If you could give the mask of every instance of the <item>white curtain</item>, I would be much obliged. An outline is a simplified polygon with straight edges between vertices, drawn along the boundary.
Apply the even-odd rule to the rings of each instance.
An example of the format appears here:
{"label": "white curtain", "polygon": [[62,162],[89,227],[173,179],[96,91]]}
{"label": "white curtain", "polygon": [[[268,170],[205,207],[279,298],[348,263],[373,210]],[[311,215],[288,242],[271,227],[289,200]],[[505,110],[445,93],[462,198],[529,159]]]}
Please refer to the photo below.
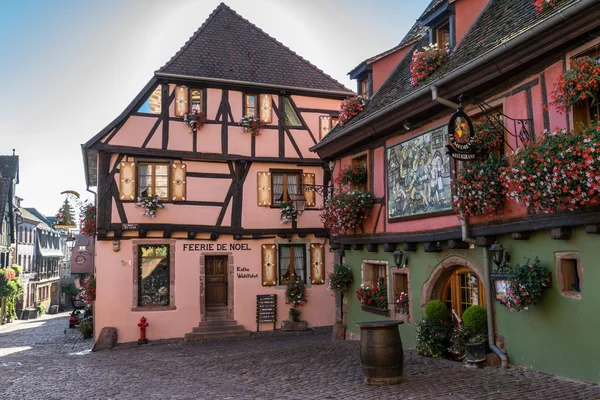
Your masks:
{"label": "white curtain", "polygon": [[277,175],[273,174],[272,176],[273,188],[273,203],[278,203],[284,200],[283,198],[284,180],[284,176],[282,175]]}
{"label": "white curtain", "polygon": [[151,168],[153,167],[146,165],[139,165],[139,190],[140,196],[145,197],[151,195],[150,184],[151,186],[151,177],[152,173]]}
{"label": "white curtain", "polygon": [[306,267],[305,256],[306,250],[305,246],[300,245],[300,246],[296,245],[294,248],[294,268],[296,276],[302,281],[306,283],[306,272],[305,274]]}
{"label": "white curtain", "polygon": [[298,177],[295,175],[288,175],[287,178],[288,193],[291,200],[291,196],[297,194],[297,185]]}
{"label": "white curtain", "polygon": [[280,246],[279,249],[280,253],[279,268],[279,274],[280,284],[281,282],[283,277],[288,273],[290,265],[290,247],[288,246]]}

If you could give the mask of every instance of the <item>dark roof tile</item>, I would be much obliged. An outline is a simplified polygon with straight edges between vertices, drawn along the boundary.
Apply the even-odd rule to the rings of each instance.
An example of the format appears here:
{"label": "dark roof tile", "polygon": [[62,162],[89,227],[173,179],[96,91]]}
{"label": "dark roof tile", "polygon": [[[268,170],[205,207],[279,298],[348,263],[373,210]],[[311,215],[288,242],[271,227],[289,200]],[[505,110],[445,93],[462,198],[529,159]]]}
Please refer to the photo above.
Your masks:
{"label": "dark roof tile", "polygon": [[10,194],[10,190],[12,183],[12,178],[0,178],[0,233],[2,230],[2,225],[4,221],[4,215],[6,211],[6,206],[8,202]]}
{"label": "dark roof tile", "polygon": [[19,160],[19,156],[13,155],[0,155],[0,177],[14,179],[18,179]]}

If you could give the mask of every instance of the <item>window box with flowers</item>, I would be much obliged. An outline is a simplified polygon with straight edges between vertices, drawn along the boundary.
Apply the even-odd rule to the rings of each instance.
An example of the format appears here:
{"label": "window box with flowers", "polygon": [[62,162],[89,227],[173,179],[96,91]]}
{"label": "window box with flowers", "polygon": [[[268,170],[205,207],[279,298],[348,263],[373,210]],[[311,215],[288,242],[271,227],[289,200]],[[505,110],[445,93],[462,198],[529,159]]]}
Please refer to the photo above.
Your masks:
{"label": "window box with flowers", "polygon": [[249,115],[244,117],[237,123],[244,128],[244,132],[250,132],[252,136],[257,136],[261,134],[261,130],[263,129],[265,125],[260,119],[260,118]]}
{"label": "window box with flowers", "polygon": [[504,173],[508,197],[528,207],[529,211],[546,214],[561,211],[574,211],[582,207],[598,205],[600,197],[600,161],[595,155],[600,151],[600,123],[594,122],[590,126],[574,132],[563,131],[546,132],[536,143],[527,143],[509,156],[510,165]]}
{"label": "window box with flowers", "polygon": [[421,50],[416,49],[413,53],[412,61],[410,65],[411,79],[411,85],[416,86],[425,81],[437,71],[447,61],[450,50],[449,44],[445,43],[441,47],[436,44],[431,44],[425,47]]}
{"label": "window box with flowers", "polygon": [[349,165],[343,168],[339,179],[339,183],[343,185],[347,185],[356,186],[364,185],[368,180],[368,171],[366,166],[361,164],[357,164],[355,165]]}
{"label": "window box with flowers", "polygon": [[550,281],[549,271],[541,265],[540,261],[537,257],[532,264],[530,260],[525,264],[516,266],[514,270],[511,274],[509,283],[506,289],[506,294],[499,297],[500,303],[508,307],[511,312],[528,310],[530,305],[535,305],[541,297],[543,289],[550,287]]}
{"label": "window box with flowers", "polygon": [[191,128],[192,132],[196,132],[202,128],[207,120],[205,114],[201,112],[196,109],[192,109],[192,111],[183,115],[183,122]]}
{"label": "window box with flowers", "polygon": [[335,193],[326,201],[324,210],[319,214],[325,228],[329,231],[331,235],[337,235],[345,233],[357,227],[361,222],[367,218],[373,206],[373,194],[370,192],[354,191],[349,193],[341,191]]}
{"label": "window box with flowers", "polygon": [[151,197],[137,197],[136,207],[140,207],[146,209],[141,212],[142,215],[152,217],[150,218],[155,218],[157,213],[157,209],[164,209],[165,207],[159,195]]}
{"label": "window box with flowers", "polygon": [[591,104],[595,104],[597,100],[596,98],[599,92],[600,74],[600,61],[588,56],[572,59],[570,63],[570,68],[562,73],[559,77],[550,95],[551,99],[550,105],[556,108],[559,113],[566,113],[572,107],[588,100]]}
{"label": "window box with flowers", "polygon": [[503,171],[506,165],[506,161],[503,157],[493,156],[481,161],[476,161],[466,165],[458,172],[456,178],[452,181],[454,195],[453,200],[453,206],[455,210],[462,217],[466,217],[487,214],[495,215],[502,212],[506,196],[506,191],[503,179]]}
{"label": "window box with flowers", "polygon": [[280,224],[288,224],[292,222],[296,222],[298,217],[301,213],[295,209],[294,200],[285,201],[285,200],[281,202],[280,217]]}
{"label": "window box with flowers", "polygon": [[371,288],[371,287],[361,285],[361,286],[356,292],[357,299],[361,302],[361,309],[364,311],[380,315],[389,316],[387,290],[387,285],[380,283],[375,286]]}
{"label": "window box with flowers", "polygon": [[363,110],[367,104],[368,100],[359,96],[355,96],[357,97],[347,98],[342,102],[338,118],[338,125],[342,126],[351,120]]}

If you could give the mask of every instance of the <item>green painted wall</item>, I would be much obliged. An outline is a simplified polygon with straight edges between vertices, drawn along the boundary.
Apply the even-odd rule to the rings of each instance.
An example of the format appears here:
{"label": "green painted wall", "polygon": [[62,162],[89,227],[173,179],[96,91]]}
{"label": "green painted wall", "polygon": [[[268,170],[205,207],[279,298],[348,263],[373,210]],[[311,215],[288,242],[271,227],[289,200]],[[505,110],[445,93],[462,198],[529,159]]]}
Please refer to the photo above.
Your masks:
{"label": "green painted wall", "polygon": [[[498,237],[499,242],[511,253],[511,266],[525,262],[527,258],[533,259],[537,256],[552,274],[552,288],[546,289],[540,302],[523,313],[513,312],[495,302],[497,334],[504,337],[510,363],[560,376],[600,383],[600,347],[596,339],[600,330],[600,291],[595,288],[600,284],[600,236],[586,234],[582,226],[573,230],[572,240],[552,240],[548,230],[533,234],[528,241],[514,241],[508,236]],[[411,305],[414,323],[422,319],[421,295],[424,284],[438,265],[449,256],[463,257],[477,267],[483,276],[483,252],[481,248],[470,250],[445,250],[441,253],[425,253],[422,245],[418,245],[416,252],[404,252],[408,257],[408,267],[410,271]],[[386,260],[390,267],[394,266],[392,253],[383,252],[383,246],[379,246],[379,252],[345,250],[345,263],[352,267],[355,279],[348,297],[347,329],[357,335],[360,330],[354,324],[358,322],[384,319],[385,317],[362,311],[355,294],[361,283],[360,267],[363,260]],[[583,288],[581,300],[567,298],[560,295],[555,266],[555,252],[578,251],[583,268]],[[400,328],[404,348],[415,348],[415,324],[402,324]]]}

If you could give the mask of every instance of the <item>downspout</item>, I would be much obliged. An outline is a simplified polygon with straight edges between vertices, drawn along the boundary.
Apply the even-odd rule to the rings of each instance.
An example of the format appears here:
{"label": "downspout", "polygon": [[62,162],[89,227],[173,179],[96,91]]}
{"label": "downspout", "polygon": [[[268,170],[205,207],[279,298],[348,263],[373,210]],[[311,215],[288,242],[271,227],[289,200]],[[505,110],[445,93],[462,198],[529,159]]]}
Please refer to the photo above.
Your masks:
{"label": "downspout", "polygon": [[[493,303],[492,294],[490,286],[491,279],[490,278],[489,251],[486,245],[483,249],[484,285],[486,296],[487,328],[488,332],[488,341],[490,349],[500,358],[502,367],[507,369],[508,365],[508,356],[500,350],[495,344],[495,337],[493,313]],[[477,240],[469,237],[469,231],[467,219],[465,217],[462,212],[459,215],[461,222],[461,227],[462,241],[471,244],[475,244]],[[454,109],[458,109],[459,105],[448,100],[438,96],[438,88],[435,86],[431,86],[432,100]]]}

